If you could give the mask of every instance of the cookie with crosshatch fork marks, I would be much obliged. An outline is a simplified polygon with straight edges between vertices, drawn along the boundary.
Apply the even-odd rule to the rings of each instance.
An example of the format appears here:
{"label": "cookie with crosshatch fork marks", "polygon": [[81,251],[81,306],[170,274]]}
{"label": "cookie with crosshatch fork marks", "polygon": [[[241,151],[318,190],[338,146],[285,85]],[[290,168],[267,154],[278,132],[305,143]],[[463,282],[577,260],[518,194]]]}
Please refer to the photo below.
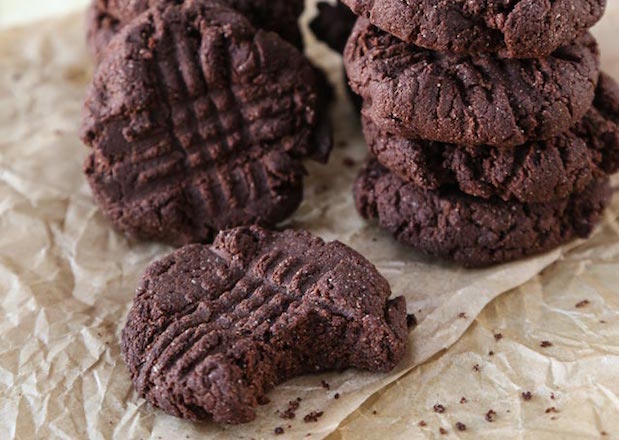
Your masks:
{"label": "cookie with crosshatch fork marks", "polygon": [[255,407],[275,385],[297,375],[351,367],[380,372],[391,370],[404,355],[407,345],[406,304],[403,296],[389,301],[390,285],[365,258],[340,242],[328,243],[303,231],[272,232],[253,225],[220,232],[212,245],[189,244],[150,266],[142,277],[122,335],[122,352],[137,391],[155,406],[175,416],[196,420],[212,417],[218,423],[242,423],[255,419]]}
{"label": "cookie with crosshatch fork marks", "polygon": [[98,68],[86,99],[82,127],[82,139],[93,148],[85,164],[85,172],[96,199],[106,216],[122,231],[132,236],[178,244],[209,241],[217,230],[248,224],[273,225],[293,213],[302,198],[303,159],[309,157],[325,162],[331,147],[330,127],[321,112],[317,78],[311,65],[296,49],[273,33],[257,30],[241,15],[217,1],[186,1],[150,9],[136,18],[115,37]]}

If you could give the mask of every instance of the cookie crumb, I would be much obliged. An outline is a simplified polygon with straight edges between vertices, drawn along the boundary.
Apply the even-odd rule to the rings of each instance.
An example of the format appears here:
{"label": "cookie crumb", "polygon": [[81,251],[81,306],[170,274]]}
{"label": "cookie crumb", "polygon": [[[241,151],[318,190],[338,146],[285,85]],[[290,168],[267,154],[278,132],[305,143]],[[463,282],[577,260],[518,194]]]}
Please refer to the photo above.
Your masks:
{"label": "cookie crumb", "polygon": [[545,340],[540,342],[540,347],[545,348],[551,347],[554,345],[549,341]]}
{"label": "cookie crumb", "polygon": [[433,406],[434,412],[439,413],[444,413],[446,410],[444,406],[440,404],[436,404]]}
{"label": "cookie crumb", "polygon": [[523,400],[527,401],[531,400],[533,396],[531,392],[529,391],[524,391],[526,392],[522,392],[521,395],[523,399]]}
{"label": "cookie crumb", "polygon": [[321,386],[327,390],[331,389],[330,388],[330,385],[325,380],[321,380]]}
{"label": "cookie crumb", "polygon": [[551,392],[550,395],[550,399],[555,400],[555,396],[554,392]]}
{"label": "cookie crumb", "polygon": [[494,354],[494,351],[489,351],[488,355],[490,356],[494,356],[495,352]]}
{"label": "cookie crumb", "polygon": [[305,423],[313,422],[317,422],[320,417],[324,414],[322,411],[312,411],[312,412],[306,415],[303,420],[304,420]]}
{"label": "cookie crumb", "polygon": [[463,396],[460,400],[460,404],[463,404],[468,402],[468,399],[467,401],[466,397]]}
{"label": "cookie crumb", "polygon": [[427,425],[427,423],[423,420],[422,420],[417,424],[421,427],[426,427]]}
{"label": "cookie crumb", "polygon": [[339,393],[335,393],[334,398],[335,400],[336,398],[336,400],[340,398],[340,394]]}
{"label": "cookie crumb", "polygon": [[417,320],[414,314],[408,314],[407,317],[407,326],[409,329],[415,327],[417,324]]}
{"label": "cookie crumb", "polygon": [[558,413],[558,410],[553,406],[554,407],[550,407],[545,410],[545,412],[546,414],[551,413]]}
{"label": "cookie crumb", "polygon": [[608,435],[606,431],[601,431],[600,434],[602,436],[606,436]]}
{"label": "cookie crumb", "polygon": [[280,417],[284,419],[291,419],[295,418],[296,414],[296,411],[299,407],[299,402],[295,400],[291,401],[289,401],[288,406],[288,407],[284,412],[280,414]]}
{"label": "cookie crumb", "polygon": [[449,432],[447,430],[442,427],[439,428],[439,432],[441,435],[445,435]]}
{"label": "cookie crumb", "polygon": [[372,413],[373,415],[377,415],[377,411],[375,410],[373,410]]}
{"label": "cookie crumb", "polygon": [[501,340],[503,337],[502,333],[497,333],[495,334],[494,335],[494,339],[497,341]]}
{"label": "cookie crumb", "polygon": [[348,156],[345,156],[342,161],[343,165],[349,168],[351,168],[355,166],[356,164],[355,160]]}
{"label": "cookie crumb", "polygon": [[497,413],[492,409],[490,409],[485,415],[485,417],[486,421],[491,422],[495,421]]}
{"label": "cookie crumb", "polygon": [[475,364],[473,367],[473,369],[475,372],[479,372],[480,370],[480,366],[479,364]]}
{"label": "cookie crumb", "polygon": [[455,427],[456,427],[458,431],[466,431],[466,429],[467,429],[465,424],[460,422],[456,422]]}
{"label": "cookie crumb", "polygon": [[461,311],[458,315],[459,318],[466,319],[467,317],[466,313],[462,312]]}
{"label": "cookie crumb", "polygon": [[591,302],[587,299],[586,299],[579,302],[574,306],[577,308],[582,308],[588,306],[590,303]]}
{"label": "cookie crumb", "polygon": [[280,435],[284,434],[285,431],[284,430],[282,427],[276,427],[274,430],[275,435]]}

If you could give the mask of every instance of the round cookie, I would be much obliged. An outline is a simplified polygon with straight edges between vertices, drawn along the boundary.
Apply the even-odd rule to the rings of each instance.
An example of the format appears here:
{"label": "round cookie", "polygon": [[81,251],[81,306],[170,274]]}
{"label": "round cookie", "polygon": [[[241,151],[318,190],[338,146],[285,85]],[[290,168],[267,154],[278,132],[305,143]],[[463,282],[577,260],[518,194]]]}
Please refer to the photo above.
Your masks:
{"label": "round cookie", "polygon": [[150,266],[142,277],[122,335],[122,353],[137,391],[153,405],[175,416],[196,420],[212,417],[216,423],[244,423],[254,419],[256,407],[274,386],[298,375],[353,367],[376,372],[388,372],[403,358],[408,344],[406,305],[403,296],[390,300],[391,291],[388,283],[363,256],[339,242],[326,243],[304,231],[271,232],[255,227],[244,227],[219,233],[212,246],[189,244]]}
{"label": "round cookie", "polygon": [[568,46],[561,47],[547,58],[531,60],[504,60],[489,56],[463,56],[438,53],[407,44],[373,26],[366,19],[359,19],[347,44],[344,55],[345,66],[353,90],[364,98],[364,113],[384,130],[408,138],[418,138],[451,143],[505,147],[520,145],[527,141],[548,139],[565,131],[581,119],[592,104],[599,71],[599,57],[595,40],[588,33]]}
{"label": "round cookie", "polygon": [[334,4],[324,1],[317,4],[318,13],[310,23],[310,28],[319,40],[327,44],[330,48],[339,53],[343,53],[347,41],[355,24],[357,17],[339,0]]}
{"label": "round cookie", "polygon": [[302,198],[303,159],[307,157],[326,162],[331,146],[330,131],[327,120],[320,116],[321,103],[318,94],[318,82],[313,68],[300,52],[273,33],[255,29],[243,16],[218,2],[186,0],[181,4],[171,4],[151,9],[131,22],[112,41],[107,55],[97,69],[85,101],[82,125],[82,140],[92,148],[85,165],[85,172],[97,202],[114,225],[128,235],[178,244],[209,241],[217,230],[248,224],[273,225],[293,213]]}
{"label": "round cookie", "polygon": [[512,200],[527,203],[541,203],[565,198],[574,192],[581,192],[591,181],[598,169],[610,174],[619,170],[619,129],[617,125],[619,100],[618,85],[613,79],[603,74],[600,78],[593,107],[574,128],[547,141],[530,142],[513,148],[476,147],[402,138],[383,131],[367,117],[362,118],[365,136],[371,153],[384,166],[404,180],[426,189],[434,190],[452,184],[465,193],[486,199],[497,196],[506,201]]}
{"label": "round cookie", "polygon": [[[142,13],[152,6],[179,3],[168,0],[93,0],[88,12],[87,21],[87,41],[92,52],[99,58],[101,54],[115,33],[124,27],[129,21]],[[218,0],[245,15],[256,28],[275,32],[298,48],[302,48],[303,40],[298,24],[298,20],[304,8],[304,0]]]}
{"label": "round cookie", "polygon": [[432,50],[465,54],[494,53],[507,58],[538,58],[547,56],[559,47],[574,40],[591,27],[602,17],[607,0],[501,0],[497,1],[479,0],[374,0],[342,0],[358,15],[367,18],[376,26],[406,42]]}
{"label": "round cookie", "polygon": [[587,144],[593,156],[593,160],[606,174],[612,174],[619,170],[619,84],[609,75],[602,73],[599,79],[596,95],[593,106],[581,121],[573,127],[571,131],[587,140]]}
{"label": "round cookie", "polygon": [[380,226],[394,235],[396,239],[425,253],[449,259],[467,267],[478,267],[505,262],[548,251],[577,237],[587,237],[596,225],[611,196],[608,177],[598,176],[581,192],[559,201],[536,204],[507,203],[499,200],[484,200],[472,197],[452,189],[436,191],[423,190],[411,183],[407,183],[372,160],[358,177],[354,191],[356,206],[361,215],[367,219],[377,220]]}

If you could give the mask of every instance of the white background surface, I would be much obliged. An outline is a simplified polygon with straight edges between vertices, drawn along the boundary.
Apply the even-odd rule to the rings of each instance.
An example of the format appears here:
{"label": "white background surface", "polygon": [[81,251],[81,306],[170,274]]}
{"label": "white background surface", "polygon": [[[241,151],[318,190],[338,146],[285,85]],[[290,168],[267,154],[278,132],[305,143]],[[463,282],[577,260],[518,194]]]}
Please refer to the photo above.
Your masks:
{"label": "white background surface", "polygon": [[57,15],[83,7],[88,3],[88,0],[0,0],[0,28],[4,28],[29,22],[38,19],[49,16]]}

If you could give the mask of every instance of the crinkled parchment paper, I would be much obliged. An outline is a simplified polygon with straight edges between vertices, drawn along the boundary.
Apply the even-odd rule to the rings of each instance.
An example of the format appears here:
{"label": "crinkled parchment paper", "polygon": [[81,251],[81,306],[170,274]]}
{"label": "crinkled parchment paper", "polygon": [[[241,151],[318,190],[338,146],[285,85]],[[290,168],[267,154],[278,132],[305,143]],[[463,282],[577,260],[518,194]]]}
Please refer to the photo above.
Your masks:
{"label": "crinkled parchment paper", "polygon": [[[411,349],[402,364],[388,376],[355,371],[298,378],[281,385],[270,394],[271,403],[261,407],[255,423],[231,427],[186,422],[154,410],[134,393],[127,371],[120,358],[119,337],[140,274],[148,264],[171,250],[161,245],[130,241],[113,231],[94,205],[80,168],[87,151],[77,138],[81,100],[93,69],[84,45],[82,15],[74,15],[0,33],[0,438],[122,438],[271,438],[275,427],[282,426],[286,433],[278,438],[325,438],[377,391],[384,390],[353,415],[335,435],[363,439],[375,433],[387,438],[412,431],[421,417],[427,418],[429,436],[438,435],[438,418],[448,425],[457,415],[469,426],[468,435],[523,434],[524,423],[547,433],[560,424],[544,424],[552,415],[538,414],[550,389],[556,389],[558,418],[577,420],[567,413],[568,401],[576,409],[581,402],[591,417],[582,432],[593,433],[617,419],[616,381],[610,379],[619,349],[616,294],[619,247],[615,222],[619,208],[616,203],[594,238],[536,258],[484,270],[468,271],[416,254],[358,218],[352,202],[351,184],[366,152],[359,125],[340,85],[334,116],[337,146],[328,166],[309,164],[305,201],[288,226],[306,228],[328,240],[339,239],[365,254],[390,281],[395,295],[404,295],[420,323],[411,333]],[[311,40],[307,52],[337,80],[341,75],[339,58]],[[297,396],[303,398],[295,420],[280,419],[276,412]],[[478,405],[455,411],[451,396],[456,389]],[[492,402],[499,416],[491,425],[478,413]],[[448,412],[430,415],[428,410],[443,393]],[[530,402],[519,404],[517,391],[526,386],[536,393]],[[303,416],[313,410],[325,413],[316,423],[303,423]],[[522,288],[500,299],[478,316],[496,296],[524,284]],[[556,344],[543,350],[536,345],[542,336]],[[590,305],[573,311],[574,303],[588,297]],[[492,332],[497,330],[505,335],[496,345]],[[490,346],[497,354],[490,359],[485,351]],[[560,392],[573,385],[574,395]],[[612,50],[613,29],[606,50]],[[561,263],[536,276],[559,259]],[[320,384],[323,379],[330,385],[329,391]],[[472,374],[475,362],[482,371]]]}

